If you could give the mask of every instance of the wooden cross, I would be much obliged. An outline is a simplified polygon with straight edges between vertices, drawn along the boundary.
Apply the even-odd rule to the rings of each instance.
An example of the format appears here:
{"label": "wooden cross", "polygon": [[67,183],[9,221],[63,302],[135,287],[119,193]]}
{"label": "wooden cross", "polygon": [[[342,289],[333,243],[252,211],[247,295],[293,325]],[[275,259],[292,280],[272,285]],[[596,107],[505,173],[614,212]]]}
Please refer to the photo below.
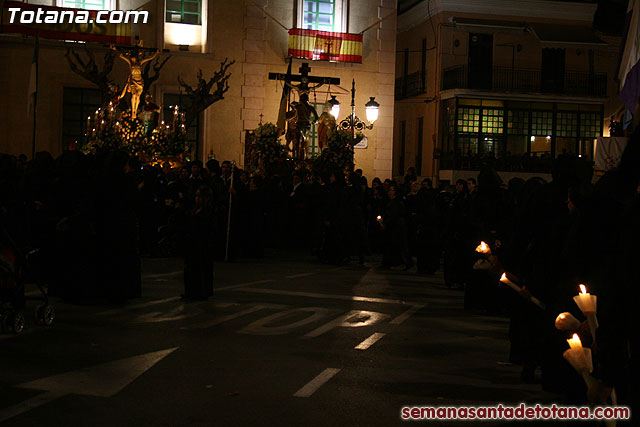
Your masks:
{"label": "wooden cross", "polygon": [[[340,85],[340,79],[332,77],[309,76],[311,69],[308,63],[302,63],[302,65],[299,69],[300,75],[290,75],[282,73],[269,73],[269,80],[281,80],[288,84],[293,88],[299,92],[299,94],[308,93],[310,90],[325,84],[334,85]],[[291,82],[301,82],[297,85],[291,85]],[[308,83],[315,83],[316,85],[311,88]]]}

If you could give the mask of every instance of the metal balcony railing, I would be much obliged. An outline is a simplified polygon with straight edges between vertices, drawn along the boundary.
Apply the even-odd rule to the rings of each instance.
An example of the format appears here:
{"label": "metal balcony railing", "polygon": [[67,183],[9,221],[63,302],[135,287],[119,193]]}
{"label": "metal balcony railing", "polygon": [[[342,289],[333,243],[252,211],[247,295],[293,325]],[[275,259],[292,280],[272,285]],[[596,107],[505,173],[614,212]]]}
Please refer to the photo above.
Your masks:
{"label": "metal balcony railing", "polygon": [[489,73],[483,78],[476,75],[470,81],[466,65],[443,69],[441,90],[456,89],[479,89],[523,93],[547,93],[601,97],[606,97],[607,89],[607,73],[595,73],[568,71],[561,75],[545,74],[541,70],[521,69],[514,69],[506,67],[493,67]]}
{"label": "metal balcony railing", "polygon": [[403,99],[419,95],[425,93],[425,80],[421,71],[409,74],[405,77],[397,78],[395,82],[395,100]]}

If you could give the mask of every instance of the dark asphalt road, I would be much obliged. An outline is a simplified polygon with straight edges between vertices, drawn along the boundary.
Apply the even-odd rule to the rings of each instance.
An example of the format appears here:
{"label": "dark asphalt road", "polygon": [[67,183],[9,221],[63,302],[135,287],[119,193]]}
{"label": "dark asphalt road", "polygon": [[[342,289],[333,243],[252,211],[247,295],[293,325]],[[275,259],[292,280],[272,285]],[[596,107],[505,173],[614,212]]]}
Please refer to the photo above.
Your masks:
{"label": "dark asphalt road", "polygon": [[533,402],[554,402],[555,397],[541,392],[539,386],[519,383],[519,367],[503,363],[508,354],[508,319],[462,310],[462,292],[445,288],[439,275],[430,276],[351,265],[340,267],[323,265],[308,256],[292,252],[271,253],[263,260],[216,265],[215,296],[206,302],[184,302],[178,299],[183,287],[180,259],[143,259],[143,297],[121,307],[71,305],[55,300],[57,316],[51,328],[37,327],[30,318],[22,336],[0,335],[0,420],[10,426],[247,426],[282,425],[327,426],[339,424],[354,426],[385,426],[405,424],[399,417],[402,406],[438,406]]}

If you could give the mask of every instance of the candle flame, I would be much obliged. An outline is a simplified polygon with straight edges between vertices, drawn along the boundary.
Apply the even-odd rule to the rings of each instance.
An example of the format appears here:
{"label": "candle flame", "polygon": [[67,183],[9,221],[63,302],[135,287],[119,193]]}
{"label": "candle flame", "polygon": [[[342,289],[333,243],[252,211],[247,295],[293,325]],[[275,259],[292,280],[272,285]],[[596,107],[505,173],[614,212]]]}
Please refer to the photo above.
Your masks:
{"label": "candle flame", "polygon": [[485,254],[490,252],[490,249],[488,245],[483,241],[481,241],[479,245],[476,247],[475,251],[481,253],[485,253]]}
{"label": "candle flame", "polygon": [[585,285],[581,284],[579,286],[581,294],[587,294],[586,287]]}
{"label": "candle flame", "polygon": [[582,347],[581,341],[577,333],[574,333],[571,339],[566,340],[569,344],[571,349],[579,348],[583,348]]}
{"label": "candle flame", "polygon": [[500,279],[501,282],[507,282],[508,280],[506,276],[506,272],[504,273],[503,273]]}
{"label": "candle flame", "polygon": [[380,216],[381,215],[377,216],[377,220],[381,220],[383,218]]}

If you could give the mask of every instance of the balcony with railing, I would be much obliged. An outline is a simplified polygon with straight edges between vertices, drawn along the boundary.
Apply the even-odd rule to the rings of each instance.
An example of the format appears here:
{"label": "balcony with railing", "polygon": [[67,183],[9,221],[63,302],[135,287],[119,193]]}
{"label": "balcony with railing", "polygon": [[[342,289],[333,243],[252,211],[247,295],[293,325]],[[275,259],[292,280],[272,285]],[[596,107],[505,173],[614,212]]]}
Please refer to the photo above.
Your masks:
{"label": "balcony with railing", "polygon": [[487,73],[483,76],[476,75],[469,78],[468,68],[464,65],[443,69],[441,90],[458,89],[474,89],[522,93],[547,93],[580,96],[606,97],[607,91],[607,73],[596,73],[568,71],[561,75],[555,74],[550,75],[539,70],[525,69],[514,69],[506,67],[492,67],[491,73]]}
{"label": "balcony with railing", "polygon": [[425,77],[423,72],[419,71],[407,75],[406,77],[400,77],[395,80],[395,99],[398,100],[404,99],[422,94],[426,92],[425,85]]}

